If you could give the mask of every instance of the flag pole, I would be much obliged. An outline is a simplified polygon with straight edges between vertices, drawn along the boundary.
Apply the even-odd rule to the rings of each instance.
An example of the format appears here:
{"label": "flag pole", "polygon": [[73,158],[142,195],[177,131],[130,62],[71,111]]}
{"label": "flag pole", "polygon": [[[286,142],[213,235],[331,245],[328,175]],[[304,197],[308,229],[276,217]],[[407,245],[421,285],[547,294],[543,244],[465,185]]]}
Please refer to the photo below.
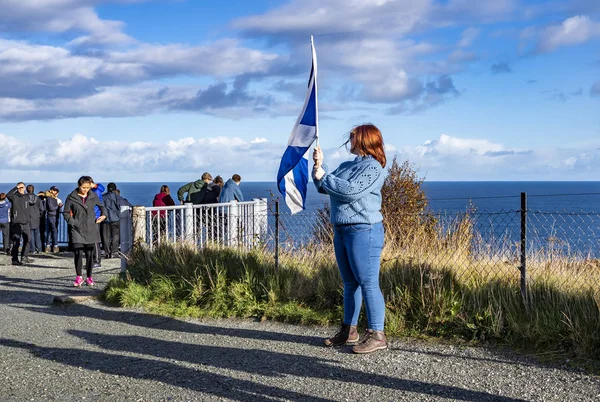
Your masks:
{"label": "flag pole", "polygon": [[317,62],[316,51],[315,51],[313,35],[310,36],[311,43],[311,47],[312,59],[314,71],[314,79],[315,97],[316,119],[315,125],[316,137],[316,146],[319,147],[319,140],[318,117],[318,99],[317,76]]}

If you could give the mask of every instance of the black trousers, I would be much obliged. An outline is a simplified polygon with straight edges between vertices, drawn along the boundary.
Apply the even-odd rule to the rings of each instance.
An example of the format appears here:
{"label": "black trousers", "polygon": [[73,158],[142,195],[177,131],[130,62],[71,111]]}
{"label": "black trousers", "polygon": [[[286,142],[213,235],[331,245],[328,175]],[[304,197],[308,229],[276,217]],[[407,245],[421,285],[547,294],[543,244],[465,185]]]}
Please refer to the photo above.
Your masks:
{"label": "black trousers", "polygon": [[104,221],[99,226],[100,235],[102,246],[103,251],[104,249],[105,258],[108,254],[108,250],[110,249],[110,228],[108,224],[108,222]]}
{"label": "black trousers", "polygon": [[25,258],[29,249],[29,244],[30,228],[28,224],[24,224],[12,223],[10,227],[10,235],[12,242],[12,261],[18,261],[18,253],[19,247],[21,240],[21,236],[23,239],[23,243],[21,251],[21,259]]}
{"label": "black trousers", "polygon": [[74,244],[73,247],[75,268],[77,276],[82,276],[83,257],[85,254],[86,264],[86,273],[87,277],[92,277],[93,252],[94,248],[98,244]]}
{"label": "black trousers", "polygon": [[3,240],[3,251],[5,252],[9,250],[11,241],[10,234],[10,223],[0,223],[0,229],[2,234]]}
{"label": "black trousers", "polygon": [[120,245],[120,222],[112,222],[108,224],[110,227],[110,245],[109,254],[112,255],[118,253]]}

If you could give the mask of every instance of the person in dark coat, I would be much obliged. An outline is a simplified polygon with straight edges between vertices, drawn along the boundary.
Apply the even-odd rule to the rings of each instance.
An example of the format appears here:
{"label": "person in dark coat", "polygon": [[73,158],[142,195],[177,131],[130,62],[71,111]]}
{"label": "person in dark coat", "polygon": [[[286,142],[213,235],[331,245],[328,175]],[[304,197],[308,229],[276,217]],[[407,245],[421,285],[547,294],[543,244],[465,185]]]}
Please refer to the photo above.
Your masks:
{"label": "person in dark coat", "polygon": [[6,193],[0,193],[0,229],[2,233],[3,241],[3,251],[8,255],[10,255],[10,236],[9,232],[10,230],[10,226],[9,213],[11,204],[6,198]]}
{"label": "person in dark coat", "polygon": [[[30,220],[30,201],[28,196],[25,192],[25,183],[19,182],[16,187],[12,189],[7,193],[7,197],[11,204],[10,217],[11,226],[10,227],[10,234],[12,242],[12,265],[22,265],[25,263],[31,263],[35,261],[27,256],[29,248],[30,228],[29,224]],[[19,261],[18,254],[19,247],[22,237],[23,243],[21,250],[21,261]]]}
{"label": "person in dark coat", "polygon": [[58,243],[58,220],[62,204],[57,197],[59,190],[56,186],[52,186],[46,193],[46,247],[45,251],[48,253],[52,252],[56,253],[59,252]]}
{"label": "person in dark coat", "polygon": [[[92,277],[93,259],[93,254],[94,246],[100,242],[100,237],[97,225],[106,219],[106,210],[103,204],[95,193],[91,191],[93,182],[90,176],[82,176],[78,181],[78,186],[67,198],[64,208],[63,215],[68,225],[69,231],[69,243],[74,253],[74,260],[76,272],[76,278],[72,285],[77,287],[81,286],[83,282],[82,273],[82,262],[84,254],[86,259],[86,272],[87,276],[86,283],[89,287],[95,284]],[[95,207],[99,209],[100,215],[96,218]]]}
{"label": "person in dark coat", "polygon": [[46,233],[46,219],[47,221],[46,212],[46,195],[45,191],[39,191],[37,195],[41,201],[41,208],[40,213],[41,211],[39,222],[39,229],[41,240],[41,251],[44,251],[46,247],[46,240],[47,242]]}
{"label": "person in dark coat", "polygon": [[30,220],[29,224],[30,230],[30,254],[42,252],[42,245],[40,231],[40,220],[43,213],[43,204],[41,199],[36,195],[34,186],[30,184],[26,186],[27,194],[30,206],[29,210],[30,214]]}
{"label": "person in dark coat", "polygon": [[118,190],[116,184],[111,182],[107,186],[107,193],[103,193],[103,204],[105,205],[107,220],[101,224],[101,231],[102,243],[104,248],[105,258],[109,259],[116,255],[119,249],[120,239],[120,230],[121,208],[123,206],[133,207],[129,202],[118,194]]}

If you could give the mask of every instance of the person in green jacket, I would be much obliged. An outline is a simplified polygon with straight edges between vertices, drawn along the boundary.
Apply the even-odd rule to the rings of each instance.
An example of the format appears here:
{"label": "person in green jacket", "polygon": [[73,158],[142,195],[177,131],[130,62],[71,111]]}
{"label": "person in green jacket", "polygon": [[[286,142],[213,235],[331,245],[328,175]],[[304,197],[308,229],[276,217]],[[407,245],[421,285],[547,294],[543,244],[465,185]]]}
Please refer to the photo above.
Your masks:
{"label": "person in green jacket", "polygon": [[192,202],[192,194],[199,192],[203,189],[202,188],[212,181],[212,176],[209,172],[204,172],[201,177],[201,179],[193,182],[188,183],[179,188],[177,192],[177,197],[181,204]]}

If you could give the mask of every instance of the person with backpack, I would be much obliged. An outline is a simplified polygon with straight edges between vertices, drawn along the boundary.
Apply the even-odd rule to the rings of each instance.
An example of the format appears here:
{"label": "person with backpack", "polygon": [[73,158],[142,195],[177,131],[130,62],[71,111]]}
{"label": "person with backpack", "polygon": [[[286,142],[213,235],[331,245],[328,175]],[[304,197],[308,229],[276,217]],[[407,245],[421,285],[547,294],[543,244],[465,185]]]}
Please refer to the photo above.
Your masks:
{"label": "person with backpack", "polygon": [[46,193],[46,246],[45,251],[48,253],[52,252],[57,253],[59,250],[58,245],[58,220],[60,209],[62,203],[57,197],[59,190],[56,186],[52,186]]}
{"label": "person with backpack", "polygon": [[101,225],[101,235],[106,259],[109,259],[116,255],[119,249],[120,239],[120,230],[121,208],[123,206],[128,206],[133,207],[130,203],[118,194],[117,188],[116,184],[111,182],[107,186],[107,193],[103,194],[103,202],[106,209],[106,214],[107,218]]}

